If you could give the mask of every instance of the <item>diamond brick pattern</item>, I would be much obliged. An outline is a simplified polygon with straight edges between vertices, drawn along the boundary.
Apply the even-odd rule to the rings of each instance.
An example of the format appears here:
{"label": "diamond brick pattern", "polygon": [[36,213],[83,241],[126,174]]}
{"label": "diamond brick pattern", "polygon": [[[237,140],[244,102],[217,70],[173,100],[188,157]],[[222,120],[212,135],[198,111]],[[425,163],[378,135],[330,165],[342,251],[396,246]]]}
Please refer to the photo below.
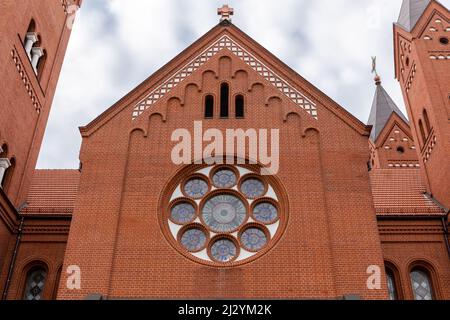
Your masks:
{"label": "diamond brick pattern", "polygon": [[318,114],[316,104],[309,99],[257,59],[242,47],[235,41],[228,36],[223,36],[216,42],[183,68],[144,98],[133,110],[132,119],[134,120],[172,90],[180,83],[208,61],[219,52],[226,48],[228,49],[265,79],[296,104],[310,114],[314,119],[318,120]]}

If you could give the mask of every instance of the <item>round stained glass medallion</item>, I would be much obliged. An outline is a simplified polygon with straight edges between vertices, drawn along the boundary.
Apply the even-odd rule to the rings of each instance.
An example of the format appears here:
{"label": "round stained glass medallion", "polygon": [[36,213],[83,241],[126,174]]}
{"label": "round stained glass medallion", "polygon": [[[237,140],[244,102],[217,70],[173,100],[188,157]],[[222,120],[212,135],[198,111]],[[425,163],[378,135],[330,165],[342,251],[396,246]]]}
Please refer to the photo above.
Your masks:
{"label": "round stained glass medallion", "polygon": [[184,193],[188,196],[195,199],[199,199],[206,195],[206,194],[209,190],[209,188],[208,184],[204,179],[198,178],[193,178],[189,180],[188,180],[184,186]]}
{"label": "round stained glass medallion", "polygon": [[178,202],[172,207],[170,215],[171,220],[175,223],[178,224],[182,225],[190,222],[193,221],[196,215],[196,210],[194,206],[190,203],[186,202]]}
{"label": "round stained glass medallion", "polygon": [[254,199],[260,197],[264,195],[266,191],[266,187],[262,181],[256,178],[246,178],[242,183],[240,188],[242,193],[247,197],[251,199]]}
{"label": "round stained glass medallion", "polygon": [[278,210],[276,206],[269,202],[261,202],[256,205],[253,209],[253,216],[256,221],[266,224],[273,223],[278,220],[279,215],[278,214]]}
{"label": "round stained glass medallion", "polygon": [[212,179],[213,181],[214,186],[218,188],[231,188],[235,186],[237,182],[237,177],[235,173],[230,169],[219,169],[219,170],[215,172]]}
{"label": "round stained glass medallion", "polygon": [[193,227],[184,231],[181,237],[180,241],[184,248],[191,252],[197,252],[201,250],[206,247],[207,237],[205,231],[199,228],[197,228]]}
{"label": "round stained glass medallion", "polygon": [[210,249],[210,254],[213,259],[218,262],[224,263],[229,262],[233,260],[237,257],[238,251],[237,247],[233,241],[229,239],[225,238],[221,238],[213,243]]}
{"label": "round stained glass medallion", "polygon": [[234,231],[242,225],[247,220],[247,207],[240,198],[231,194],[220,194],[212,197],[206,201],[202,208],[201,215],[204,222],[212,231],[219,233],[226,233]]}
{"label": "round stained glass medallion", "polygon": [[268,242],[268,239],[266,233],[260,229],[255,227],[250,227],[243,232],[240,238],[242,245],[246,250],[254,252],[258,251],[265,247]]}

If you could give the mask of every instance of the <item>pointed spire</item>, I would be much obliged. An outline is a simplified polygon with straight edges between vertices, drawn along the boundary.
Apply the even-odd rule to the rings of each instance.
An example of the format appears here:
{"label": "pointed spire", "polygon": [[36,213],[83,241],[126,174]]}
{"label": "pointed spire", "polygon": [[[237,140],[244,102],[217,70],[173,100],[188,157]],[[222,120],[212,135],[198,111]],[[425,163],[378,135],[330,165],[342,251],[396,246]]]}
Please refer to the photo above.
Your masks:
{"label": "pointed spire", "polygon": [[371,133],[370,138],[374,143],[381,132],[384,128],[389,119],[394,112],[399,116],[407,123],[409,122],[405,115],[401,111],[383,87],[381,83],[381,77],[377,74],[374,79],[376,86],[376,90],[368,123],[370,125],[373,127]]}
{"label": "pointed spire", "polygon": [[432,0],[403,0],[403,1],[398,21],[397,23],[407,31],[410,32],[414,28],[416,24],[423,14],[429,4]]}

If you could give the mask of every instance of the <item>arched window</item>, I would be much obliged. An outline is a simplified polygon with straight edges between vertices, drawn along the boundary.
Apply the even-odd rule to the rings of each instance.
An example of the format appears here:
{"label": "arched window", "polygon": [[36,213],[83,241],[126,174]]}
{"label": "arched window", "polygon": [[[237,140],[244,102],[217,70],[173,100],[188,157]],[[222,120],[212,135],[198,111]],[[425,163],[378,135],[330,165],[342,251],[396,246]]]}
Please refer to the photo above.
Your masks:
{"label": "arched window", "polygon": [[433,290],[430,276],[429,272],[425,269],[421,268],[413,268],[410,274],[412,288],[415,300],[433,300],[434,298]]}
{"label": "arched window", "polygon": [[213,118],[214,116],[214,97],[211,95],[207,95],[205,98],[205,108],[204,110],[205,114],[205,118]]}
{"label": "arched window", "polygon": [[422,120],[419,120],[419,128],[423,143],[424,145],[426,142],[426,136]]}
{"label": "arched window", "polygon": [[38,42],[38,37],[36,33],[36,24],[34,20],[33,19],[31,20],[24,38],[23,41],[24,48],[31,62],[31,50],[34,45],[34,44]]}
{"label": "arched window", "polygon": [[235,114],[236,118],[244,118],[244,96],[242,95],[237,95],[235,98]]}
{"label": "arched window", "polygon": [[24,293],[23,296],[23,300],[42,300],[44,296],[42,296],[46,281],[47,277],[47,272],[45,268],[41,266],[37,266],[30,269],[27,274]]}
{"label": "arched window", "polygon": [[389,295],[389,299],[392,300],[398,300],[399,298],[396,280],[394,271],[389,267],[386,267],[387,285]]}
{"label": "arched window", "polygon": [[220,117],[223,118],[228,118],[229,116],[229,86],[227,83],[223,83],[221,86],[220,105]]}
{"label": "arched window", "polygon": [[431,127],[428,115],[426,110],[424,108],[423,113],[423,118],[425,122],[426,129],[426,133],[427,137],[429,135],[431,131]]}

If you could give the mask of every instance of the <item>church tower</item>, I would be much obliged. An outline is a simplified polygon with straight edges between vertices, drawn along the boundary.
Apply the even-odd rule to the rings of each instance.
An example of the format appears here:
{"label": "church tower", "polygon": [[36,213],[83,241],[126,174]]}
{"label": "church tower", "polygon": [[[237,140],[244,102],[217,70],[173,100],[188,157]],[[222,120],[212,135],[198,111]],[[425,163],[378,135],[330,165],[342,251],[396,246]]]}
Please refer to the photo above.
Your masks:
{"label": "church tower", "polygon": [[0,64],[2,68],[0,106],[0,183],[2,187],[0,192],[17,208],[24,204],[36,164],[60,72],[65,54],[76,12],[81,4],[81,0],[73,0],[50,1],[44,7],[40,2],[31,0],[23,1],[16,1],[8,0],[2,1],[0,13]]}
{"label": "church tower", "polygon": [[[35,172],[36,163],[43,138],[76,12],[81,4],[81,0],[59,0],[47,1],[25,0],[20,1],[2,0],[0,4],[0,85],[1,89],[0,100],[0,289],[3,298],[22,298],[22,292],[17,286],[19,276],[13,272],[22,256],[31,256],[37,251],[36,247],[27,252],[26,246],[22,245],[19,251],[19,240],[26,225],[24,212],[29,206],[29,193]],[[45,240],[29,237],[29,233],[24,230],[24,236],[28,244],[43,242],[48,250],[52,252],[47,261],[58,261],[53,256],[62,257],[63,251],[54,249],[62,240],[49,237]],[[41,288],[33,290],[35,297],[51,299],[51,287],[42,295]],[[56,271],[51,274],[46,268],[45,275],[49,274],[49,283],[56,283]],[[49,225],[59,223],[49,222]]]}
{"label": "church tower", "polygon": [[420,167],[416,152],[416,147],[412,135],[408,120],[383,87],[381,82],[381,78],[377,75],[375,79],[376,88],[369,120],[368,125],[372,126],[372,129],[369,141],[370,157],[369,169],[394,169],[398,168],[409,169],[417,169]]}
{"label": "church tower", "polygon": [[396,75],[401,87],[408,112],[413,137],[416,142],[417,152],[428,192],[436,200],[446,207],[450,208],[450,164],[449,159],[450,147],[450,12],[439,2],[432,0],[404,0],[398,21],[394,26],[394,40]]}

